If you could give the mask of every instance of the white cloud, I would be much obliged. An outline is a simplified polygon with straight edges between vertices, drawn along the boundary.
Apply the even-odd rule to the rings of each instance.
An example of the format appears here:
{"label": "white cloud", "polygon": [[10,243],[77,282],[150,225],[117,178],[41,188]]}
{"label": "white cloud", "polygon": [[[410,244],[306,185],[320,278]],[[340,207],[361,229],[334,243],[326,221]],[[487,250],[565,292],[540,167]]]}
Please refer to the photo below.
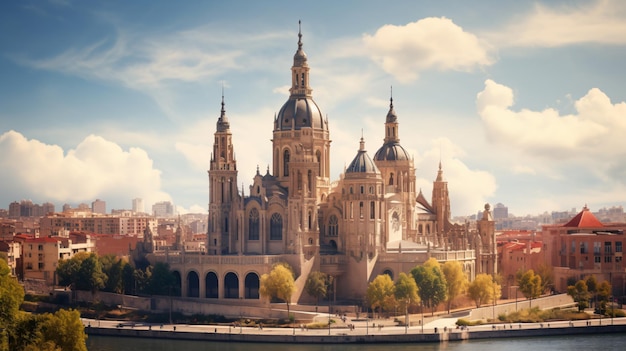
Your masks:
{"label": "white cloud", "polygon": [[621,45],[626,43],[626,22],[624,18],[626,14],[626,6],[624,2],[619,0],[600,0],[592,2],[583,2],[579,5],[562,5],[549,7],[545,5],[537,3],[534,7],[532,12],[516,18],[509,26],[485,35],[491,42],[501,47],[514,46],[529,47],[555,47],[580,43],[597,43],[613,45]]}
{"label": "white cloud", "polygon": [[29,140],[18,132],[8,131],[0,136],[0,152],[3,156],[0,160],[0,167],[6,171],[2,185],[4,194],[10,191],[41,201],[76,202],[90,202],[98,198],[106,199],[110,203],[127,203],[129,209],[131,198],[140,197],[148,204],[161,200],[171,200],[170,196],[161,190],[160,171],[153,167],[153,162],[144,150],[137,148],[131,148],[126,151],[114,143],[96,135],[89,135],[73,149],[66,151],[56,145],[49,145],[37,140]]}
{"label": "white cloud", "polygon": [[440,18],[429,17],[403,26],[386,25],[378,29],[374,35],[364,34],[363,41],[372,59],[381,66],[384,71],[392,75],[401,82],[410,82],[417,79],[420,72],[428,69],[466,71],[470,71],[478,67],[491,65],[494,61],[489,45],[475,35],[465,31],[451,20],[444,17]]}
{"label": "white cloud", "polygon": [[495,177],[487,171],[478,169],[473,169],[462,160],[466,154],[463,148],[446,138],[440,138],[432,141],[430,149],[426,151],[420,159],[416,159],[415,165],[418,170],[417,186],[421,189],[425,197],[430,201],[433,183],[437,175],[438,165],[441,160],[444,181],[448,182],[451,206],[454,211],[453,216],[463,216],[475,213],[483,207],[495,193],[498,186]]}
{"label": "white cloud", "polygon": [[477,95],[477,108],[488,137],[494,144],[508,146],[510,150],[524,156],[531,163],[526,166],[535,169],[542,169],[542,172],[561,172],[561,177],[566,177],[567,167],[576,167],[583,171],[590,172],[600,179],[617,181],[623,183],[626,175],[626,168],[620,160],[626,159],[626,151],[623,146],[623,137],[626,133],[626,103],[622,102],[613,104],[607,95],[597,88],[590,89],[586,95],[574,102],[576,113],[561,115],[557,110],[550,108],[539,111],[524,109],[518,111],[512,109],[514,99],[512,89],[488,79],[485,83],[485,89]]}
{"label": "white cloud", "polygon": [[196,214],[198,213],[203,214],[208,212],[208,209],[199,205],[195,204],[187,208],[186,208],[182,206],[176,206],[176,213],[181,215],[186,214]]}

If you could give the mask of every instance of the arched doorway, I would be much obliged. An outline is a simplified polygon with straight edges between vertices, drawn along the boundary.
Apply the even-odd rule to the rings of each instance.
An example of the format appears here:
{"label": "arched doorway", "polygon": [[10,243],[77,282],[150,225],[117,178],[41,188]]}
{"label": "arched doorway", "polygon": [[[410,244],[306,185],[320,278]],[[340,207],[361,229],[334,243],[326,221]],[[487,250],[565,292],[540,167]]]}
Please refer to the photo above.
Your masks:
{"label": "arched doorway", "polygon": [[386,269],[385,271],[384,269],[383,275],[387,275],[391,278],[392,282],[394,280],[394,276],[392,271],[390,269]]}
{"label": "arched doorway", "polygon": [[260,284],[258,275],[255,273],[251,272],[246,275],[245,280],[245,298],[248,299],[259,299],[259,290]]}
{"label": "arched doorway", "polygon": [[239,298],[239,279],[235,273],[230,272],[225,275],[224,281],[224,298],[236,299]]}
{"label": "arched doorway", "polygon": [[194,271],[192,271],[188,273],[187,278],[187,297],[199,297],[199,279],[198,274]]}
{"label": "arched doorway", "polygon": [[219,284],[217,276],[214,272],[210,272],[206,274],[205,281],[205,297],[208,298],[217,298],[219,297],[218,292]]}

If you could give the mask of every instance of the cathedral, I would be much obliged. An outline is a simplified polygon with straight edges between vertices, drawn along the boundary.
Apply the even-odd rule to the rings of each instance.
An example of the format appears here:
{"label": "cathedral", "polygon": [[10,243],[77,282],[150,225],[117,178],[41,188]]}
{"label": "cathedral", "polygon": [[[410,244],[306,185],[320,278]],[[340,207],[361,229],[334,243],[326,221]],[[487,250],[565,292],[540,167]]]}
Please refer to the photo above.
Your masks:
{"label": "cathedral", "polygon": [[303,290],[308,274],[315,271],[327,273],[334,278],[332,299],[344,301],[363,301],[368,283],[381,274],[389,274],[392,279],[433,257],[440,262],[455,260],[461,263],[471,281],[477,273],[493,273],[496,269],[494,222],[488,204],[477,223],[450,223],[450,198],[441,163],[435,177],[430,202],[416,186],[414,160],[400,143],[400,123],[391,97],[388,111],[381,111],[381,133],[385,140],[370,157],[363,137],[355,146],[355,156],[337,180],[330,179],[331,136],[328,120],[314,100],[310,80],[311,70],[299,30],[297,46],[291,69],[290,96],[274,117],[271,151],[273,164],[262,173],[258,168],[247,191],[238,188],[238,170],[231,130],[222,95],[221,112],[217,121],[208,173],[209,187],[208,231],[205,253],[184,252],[179,244],[163,252],[148,252],[150,261],[167,261],[179,280],[182,296],[211,299],[259,299],[259,281],[262,274],[269,272],[274,264],[286,261],[294,270],[297,285],[291,303],[313,301]]}

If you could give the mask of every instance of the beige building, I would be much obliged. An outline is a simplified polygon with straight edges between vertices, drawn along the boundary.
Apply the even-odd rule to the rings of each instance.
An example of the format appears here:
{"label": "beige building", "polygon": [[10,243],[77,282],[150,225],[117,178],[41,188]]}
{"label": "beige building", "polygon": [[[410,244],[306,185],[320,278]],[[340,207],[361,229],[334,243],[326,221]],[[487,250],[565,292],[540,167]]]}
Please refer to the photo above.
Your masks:
{"label": "beige building", "polygon": [[58,261],[62,259],[69,259],[79,252],[93,252],[94,244],[89,236],[86,236],[78,236],[70,238],[58,237],[46,237],[34,238],[22,236],[16,236],[16,241],[21,242],[22,252],[22,261],[21,266],[23,279],[27,280],[31,279],[45,281],[47,285],[57,285],[56,272]]}
{"label": "beige building", "polygon": [[[450,199],[441,164],[434,181],[431,202],[417,189],[414,160],[400,144],[400,121],[391,98],[388,112],[381,111],[381,130],[384,140],[372,157],[367,151],[365,140],[354,141],[356,155],[337,181],[330,178],[331,139],[328,120],[314,100],[310,83],[310,68],[300,35],[291,70],[290,96],[274,118],[271,144],[272,164],[263,175],[258,168],[250,187],[246,191],[238,188],[238,171],[231,131],[223,97],[221,112],[217,121],[209,172],[209,211],[206,256],[171,248],[166,251],[155,250],[151,232],[144,236],[146,240],[137,251],[143,251],[151,262],[168,261],[180,280],[182,295],[188,297],[219,299],[259,299],[259,278],[277,262],[287,262],[293,267],[297,276],[293,303],[310,299],[303,291],[304,284],[310,272],[321,271],[334,276],[333,298],[362,302],[368,283],[380,274],[388,274],[394,278],[433,257],[442,262],[453,260],[460,261],[471,280],[477,272],[495,272],[495,249],[494,224],[488,205],[474,232],[468,224],[454,224],[450,222]],[[178,235],[175,248],[185,247],[178,240]]]}
{"label": "beige building", "polygon": [[147,216],[123,216],[94,214],[90,212],[85,212],[74,211],[68,212],[50,214],[40,219],[40,230],[41,236],[54,236],[64,231],[87,232],[97,234],[102,234],[132,236],[133,235],[138,236],[142,235],[148,225],[152,230],[156,230],[156,221],[153,217]]}

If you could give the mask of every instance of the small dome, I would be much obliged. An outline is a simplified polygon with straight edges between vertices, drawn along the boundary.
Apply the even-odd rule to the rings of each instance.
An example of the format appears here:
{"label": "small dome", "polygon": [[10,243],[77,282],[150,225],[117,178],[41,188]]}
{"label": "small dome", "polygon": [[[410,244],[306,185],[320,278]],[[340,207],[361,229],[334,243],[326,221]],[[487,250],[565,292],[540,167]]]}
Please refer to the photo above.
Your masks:
{"label": "small dome", "polygon": [[373,160],[380,161],[388,161],[411,160],[406,150],[401,146],[399,142],[393,141],[383,144],[381,147],[376,153]]}
{"label": "small dome", "polygon": [[380,173],[378,169],[372,160],[367,153],[364,146],[364,141],[362,137],[360,143],[360,148],[356,156],[350,164],[346,170],[346,173]]}
{"label": "small dome", "polygon": [[302,128],[310,127],[316,129],[327,130],[327,125],[319,108],[312,98],[308,97],[298,97],[292,96],[281,108],[276,118],[276,122],[277,130],[289,130],[293,129],[298,130]]}

